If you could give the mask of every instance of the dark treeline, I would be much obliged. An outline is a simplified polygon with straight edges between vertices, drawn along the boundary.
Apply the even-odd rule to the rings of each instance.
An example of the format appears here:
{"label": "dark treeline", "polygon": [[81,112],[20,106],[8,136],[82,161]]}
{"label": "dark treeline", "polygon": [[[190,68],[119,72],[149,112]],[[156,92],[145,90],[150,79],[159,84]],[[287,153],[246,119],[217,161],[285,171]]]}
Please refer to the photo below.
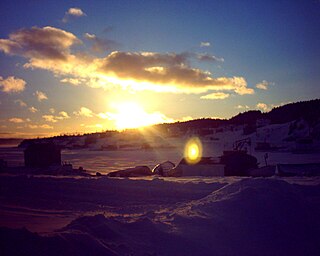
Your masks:
{"label": "dark treeline", "polygon": [[177,127],[182,130],[190,129],[209,128],[214,128],[218,127],[222,125],[255,125],[258,119],[269,119],[271,124],[281,124],[300,119],[305,119],[311,126],[320,121],[320,99],[314,99],[316,100],[305,101],[287,104],[285,105],[273,108],[270,112],[263,113],[258,110],[252,110],[241,113],[229,119],[212,119],[208,118],[198,119],[193,120],[184,122],[179,122],[168,124],[162,124],[158,125],[159,127],[163,126],[168,128]]}

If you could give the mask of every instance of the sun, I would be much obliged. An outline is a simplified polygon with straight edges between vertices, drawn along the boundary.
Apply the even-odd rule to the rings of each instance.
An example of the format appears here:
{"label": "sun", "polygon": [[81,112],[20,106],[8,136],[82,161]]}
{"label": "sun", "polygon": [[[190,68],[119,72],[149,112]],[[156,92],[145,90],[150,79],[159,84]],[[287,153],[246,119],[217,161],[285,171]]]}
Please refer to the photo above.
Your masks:
{"label": "sun", "polygon": [[128,101],[129,102],[122,102],[114,103],[113,105],[116,111],[115,113],[112,113],[112,118],[115,122],[115,125],[118,130],[130,129],[143,127],[159,123],[167,122],[167,118],[162,114],[158,112],[148,113],[142,108],[140,104],[136,102],[132,102]]}

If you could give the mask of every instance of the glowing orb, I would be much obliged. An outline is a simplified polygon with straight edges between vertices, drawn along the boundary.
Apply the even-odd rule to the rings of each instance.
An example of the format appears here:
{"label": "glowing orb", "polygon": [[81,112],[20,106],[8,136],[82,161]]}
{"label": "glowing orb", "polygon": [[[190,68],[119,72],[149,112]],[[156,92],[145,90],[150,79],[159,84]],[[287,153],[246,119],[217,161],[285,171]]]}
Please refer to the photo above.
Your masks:
{"label": "glowing orb", "polygon": [[199,162],[202,156],[202,145],[200,139],[195,137],[193,138],[192,138],[186,143],[184,151],[184,156],[188,164],[195,164]]}

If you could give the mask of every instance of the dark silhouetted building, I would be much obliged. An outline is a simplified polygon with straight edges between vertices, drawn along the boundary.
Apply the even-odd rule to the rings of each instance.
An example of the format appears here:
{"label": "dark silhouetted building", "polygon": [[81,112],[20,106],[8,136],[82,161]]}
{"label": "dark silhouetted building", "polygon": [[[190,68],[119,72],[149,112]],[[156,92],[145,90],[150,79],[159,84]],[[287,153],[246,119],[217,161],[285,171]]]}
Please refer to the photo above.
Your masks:
{"label": "dark silhouetted building", "polygon": [[61,165],[61,149],[57,146],[52,143],[42,143],[40,144],[32,144],[27,147],[24,151],[24,156],[25,166],[28,167],[47,167],[53,165]]}

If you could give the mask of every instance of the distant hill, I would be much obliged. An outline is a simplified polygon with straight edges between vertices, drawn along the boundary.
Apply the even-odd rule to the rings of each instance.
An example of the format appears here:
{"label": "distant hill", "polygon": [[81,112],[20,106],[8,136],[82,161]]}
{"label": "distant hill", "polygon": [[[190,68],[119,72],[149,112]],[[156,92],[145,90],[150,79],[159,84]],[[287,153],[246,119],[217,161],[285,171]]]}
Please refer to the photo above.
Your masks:
{"label": "distant hill", "polygon": [[13,145],[17,145],[23,141],[23,139],[21,138],[0,138],[0,145],[7,145],[5,146]]}
{"label": "distant hill", "polygon": [[157,125],[163,127],[177,127],[182,130],[202,128],[213,128],[218,127],[221,125],[255,125],[258,119],[269,119],[272,124],[280,124],[285,123],[299,119],[303,119],[307,121],[311,125],[312,125],[320,121],[320,99],[314,99],[316,100],[305,101],[287,104],[285,105],[273,108],[270,112],[263,113],[258,110],[250,110],[239,114],[227,120],[225,119],[211,119],[209,118],[197,119],[184,122],[180,122],[165,124]]}
{"label": "distant hill", "polygon": [[310,124],[312,125],[319,121],[320,117],[320,99],[314,99],[316,100],[305,101],[294,103],[287,104],[279,107],[274,108],[269,112],[265,114],[267,118],[271,120],[272,123],[285,123],[296,120],[301,118],[305,120]]}
{"label": "distant hill", "polygon": [[182,122],[168,123],[155,125],[154,127],[160,129],[167,129],[178,128],[182,131],[186,131],[190,129],[211,128],[215,128],[227,123],[227,120],[221,119],[201,118],[203,119],[196,119]]}
{"label": "distant hill", "polygon": [[[233,125],[245,125],[244,133],[249,134],[256,130],[256,123],[258,119],[268,119],[271,124],[282,124],[302,119],[306,121],[311,127],[318,126],[320,127],[320,99],[314,99],[316,100],[305,101],[287,104],[285,105],[273,108],[270,112],[263,113],[258,110],[252,110],[237,114],[237,115],[229,119],[216,119],[206,118],[198,119],[182,122],[158,124],[145,129],[155,129],[173,135],[176,130],[180,132],[186,132],[190,130],[201,130],[200,134],[205,135],[206,133],[210,133],[210,128],[218,128],[222,126]],[[105,138],[121,132],[114,131],[107,131],[98,133],[79,135],[65,135],[53,137],[55,140],[60,142],[69,141],[70,143],[77,138],[85,137],[84,145],[92,143],[100,138]],[[35,141],[52,140],[49,138],[44,139],[38,139],[24,140],[20,145],[22,148],[30,143]],[[127,133],[134,131],[138,132],[138,130],[128,130]]]}

